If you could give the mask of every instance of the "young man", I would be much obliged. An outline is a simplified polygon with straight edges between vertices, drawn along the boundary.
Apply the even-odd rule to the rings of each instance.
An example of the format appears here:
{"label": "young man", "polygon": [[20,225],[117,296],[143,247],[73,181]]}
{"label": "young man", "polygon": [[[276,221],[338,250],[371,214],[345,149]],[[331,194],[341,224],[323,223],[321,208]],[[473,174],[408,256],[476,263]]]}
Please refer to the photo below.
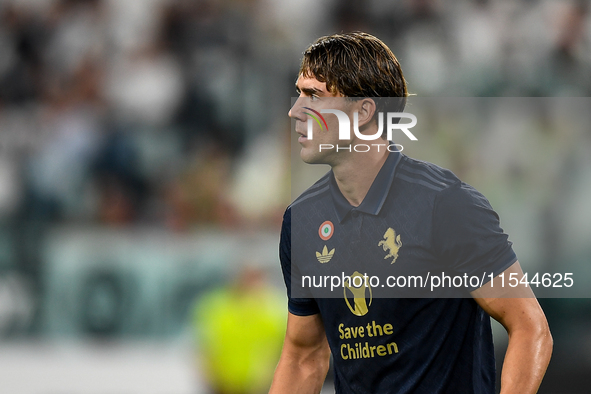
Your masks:
{"label": "young man", "polygon": [[[523,275],[507,237],[499,226],[498,217],[484,197],[449,171],[428,163],[410,159],[394,149],[385,149],[390,143],[384,139],[368,142],[368,136],[379,134],[378,112],[383,109],[381,101],[373,98],[398,97],[394,112],[402,112],[407,91],[401,68],[393,53],[377,38],[361,32],[321,37],[305,51],[296,85],[299,97],[289,112],[302,147],[300,154],[305,163],[328,163],[332,170],[294,201],[286,211],[281,234],[280,256],[289,299],[288,325],[283,348],[270,393],[319,393],[333,352],[336,393],[495,393],[494,353],[489,314],[508,330],[509,340],[501,377],[501,393],[536,393],[551,356],[552,341],[544,314],[529,287],[503,288],[496,279],[478,288],[469,286],[465,298],[414,298],[376,297],[382,286],[362,281],[363,275],[377,267],[394,275],[433,272],[442,267],[458,276],[481,273],[495,277],[501,273]],[[333,269],[360,281],[357,285],[343,281],[339,298],[320,297],[316,293],[302,294],[301,272],[308,269],[322,278]],[[312,122],[313,137],[309,138],[308,118],[327,109],[337,109],[352,119],[350,140],[339,139],[339,122],[333,112],[326,112],[321,122]],[[373,144],[373,149],[355,149],[356,144]]]}

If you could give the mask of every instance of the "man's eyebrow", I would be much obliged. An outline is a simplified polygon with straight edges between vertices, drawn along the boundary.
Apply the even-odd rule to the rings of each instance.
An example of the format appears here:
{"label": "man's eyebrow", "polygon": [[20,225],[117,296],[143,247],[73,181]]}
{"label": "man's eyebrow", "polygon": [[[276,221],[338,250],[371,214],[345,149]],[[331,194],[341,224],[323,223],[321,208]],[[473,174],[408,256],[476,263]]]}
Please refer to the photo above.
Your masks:
{"label": "man's eyebrow", "polygon": [[299,88],[296,84],[296,90],[299,94],[300,93],[302,92],[308,96],[318,95],[319,94],[323,91],[316,88],[310,87],[312,88]]}

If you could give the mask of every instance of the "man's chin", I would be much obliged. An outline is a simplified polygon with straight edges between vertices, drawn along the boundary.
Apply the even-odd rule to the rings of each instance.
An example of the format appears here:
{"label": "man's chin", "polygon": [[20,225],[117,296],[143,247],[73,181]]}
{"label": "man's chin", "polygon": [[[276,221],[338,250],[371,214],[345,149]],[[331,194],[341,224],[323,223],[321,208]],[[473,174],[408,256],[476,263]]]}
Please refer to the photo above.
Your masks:
{"label": "man's chin", "polygon": [[323,161],[321,159],[321,155],[317,152],[312,151],[312,148],[302,148],[300,152],[300,156],[303,162],[304,162],[308,164],[323,164]]}

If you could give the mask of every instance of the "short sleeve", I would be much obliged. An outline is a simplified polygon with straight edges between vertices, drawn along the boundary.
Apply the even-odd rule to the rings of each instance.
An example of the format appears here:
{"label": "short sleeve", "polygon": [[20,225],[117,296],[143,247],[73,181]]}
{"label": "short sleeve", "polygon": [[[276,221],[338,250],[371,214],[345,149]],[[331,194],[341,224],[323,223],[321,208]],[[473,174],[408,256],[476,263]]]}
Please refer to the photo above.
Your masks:
{"label": "short sleeve", "polygon": [[432,242],[436,252],[442,263],[444,268],[459,274],[480,277],[487,275],[483,283],[487,283],[491,273],[495,276],[502,272],[518,260],[512,248],[512,244],[500,226],[499,217],[485,197],[471,186],[461,182],[457,183],[442,191],[437,197],[434,207]]}
{"label": "short sleeve", "polygon": [[288,311],[295,315],[302,316],[312,315],[320,312],[314,298],[291,298],[291,279],[292,275],[291,252],[291,209],[289,206],[284,215],[282,225],[279,250],[281,266],[285,284],[287,289],[288,303]]}

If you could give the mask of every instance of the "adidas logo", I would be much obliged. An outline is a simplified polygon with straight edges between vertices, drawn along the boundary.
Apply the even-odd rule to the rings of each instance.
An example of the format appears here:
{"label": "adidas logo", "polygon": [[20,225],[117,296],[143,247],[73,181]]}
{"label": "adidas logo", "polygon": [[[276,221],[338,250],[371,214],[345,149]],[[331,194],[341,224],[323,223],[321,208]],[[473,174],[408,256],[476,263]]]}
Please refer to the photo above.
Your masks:
{"label": "adidas logo", "polygon": [[329,252],[326,245],[325,245],[322,251],[322,253],[318,252],[316,252],[316,256],[319,262],[323,264],[329,262],[332,258],[334,254],[335,250],[334,248]]}

